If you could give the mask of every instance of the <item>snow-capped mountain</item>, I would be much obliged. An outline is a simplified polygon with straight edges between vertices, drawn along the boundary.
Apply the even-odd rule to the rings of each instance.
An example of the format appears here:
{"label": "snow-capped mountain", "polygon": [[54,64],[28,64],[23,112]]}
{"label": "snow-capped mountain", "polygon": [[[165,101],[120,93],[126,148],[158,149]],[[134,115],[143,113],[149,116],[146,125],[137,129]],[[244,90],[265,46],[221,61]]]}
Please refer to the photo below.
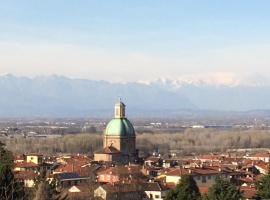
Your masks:
{"label": "snow-capped mountain", "polygon": [[87,116],[96,117],[111,117],[113,114],[113,105],[121,96],[128,106],[130,115],[143,116],[161,116],[165,117],[178,115],[182,110],[208,110],[231,111],[262,110],[266,110],[270,109],[270,85],[268,79],[257,75],[241,78],[234,76],[223,76],[201,77],[194,77],[188,76],[175,79],[164,78],[154,81],[135,83],[111,83],[104,81],[99,81],[76,79],[72,79],[60,76],[35,77],[35,78],[18,77],[11,75],[0,76],[0,89],[1,93],[0,104],[0,117],[13,117],[38,116],[69,117],[78,116],[83,117]]}
{"label": "snow-capped mountain", "polygon": [[248,86],[253,87],[260,86],[258,87],[266,86],[270,86],[270,79],[266,77],[259,74],[250,74],[241,76],[231,73],[212,73],[208,74],[201,74],[185,75],[175,78],[162,77],[152,81],[141,81],[139,82],[148,85],[155,85],[164,88],[178,89],[182,87],[188,86],[205,87],[227,87]]}

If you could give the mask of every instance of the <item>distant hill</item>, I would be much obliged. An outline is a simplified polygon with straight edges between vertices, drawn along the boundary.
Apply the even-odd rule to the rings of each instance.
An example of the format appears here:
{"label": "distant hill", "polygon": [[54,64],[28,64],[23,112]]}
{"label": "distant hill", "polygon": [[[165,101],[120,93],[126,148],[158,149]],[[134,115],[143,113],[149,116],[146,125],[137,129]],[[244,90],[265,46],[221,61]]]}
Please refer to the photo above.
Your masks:
{"label": "distant hill", "polygon": [[50,117],[109,117],[113,116],[113,107],[118,98],[122,97],[130,113],[138,113],[142,115],[146,113],[161,113],[166,110],[196,109],[196,106],[191,103],[187,98],[180,94],[161,88],[137,83],[115,84],[103,81],[97,81],[74,79],[59,76],[37,77],[32,79],[23,77],[16,77],[12,75],[0,76],[0,89],[1,93],[0,102],[0,116],[3,117]]}
{"label": "distant hill", "polygon": [[176,93],[184,96],[198,108],[204,110],[232,111],[238,111],[261,110],[270,110],[270,84],[269,80],[264,78],[260,76],[257,77],[253,76],[251,80],[250,76],[246,79],[232,83],[222,84],[215,82],[208,83],[203,80],[191,81],[192,80],[185,81],[187,80],[159,80],[147,85],[155,85],[161,88],[167,89]]}
{"label": "distant hill", "polygon": [[109,117],[113,116],[113,106],[120,96],[127,105],[128,114],[132,116],[147,117],[157,117],[180,116],[183,114],[193,114],[202,110],[233,111],[262,110],[270,110],[270,87],[266,85],[240,85],[220,86],[208,84],[201,84],[186,83],[176,88],[170,81],[162,82],[154,82],[146,84],[140,83],[111,83],[104,81],[97,81],[77,79],[72,79],[60,76],[53,76],[30,78],[22,77],[18,77],[11,75],[0,76],[0,90],[1,94],[0,101],[0,117]]}

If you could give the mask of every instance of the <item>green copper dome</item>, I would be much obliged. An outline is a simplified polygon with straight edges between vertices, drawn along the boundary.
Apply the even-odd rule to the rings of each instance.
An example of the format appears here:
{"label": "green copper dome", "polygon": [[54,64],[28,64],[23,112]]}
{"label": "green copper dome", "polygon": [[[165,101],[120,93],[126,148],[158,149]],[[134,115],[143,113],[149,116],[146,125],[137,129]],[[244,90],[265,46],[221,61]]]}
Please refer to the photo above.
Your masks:
{"label": "green copper dome", "polygon": [[105,133],[106,136],[135,136],[135,131],[133,126],[129,120],[125,118],[113,118],[109,123],[106,128]]}

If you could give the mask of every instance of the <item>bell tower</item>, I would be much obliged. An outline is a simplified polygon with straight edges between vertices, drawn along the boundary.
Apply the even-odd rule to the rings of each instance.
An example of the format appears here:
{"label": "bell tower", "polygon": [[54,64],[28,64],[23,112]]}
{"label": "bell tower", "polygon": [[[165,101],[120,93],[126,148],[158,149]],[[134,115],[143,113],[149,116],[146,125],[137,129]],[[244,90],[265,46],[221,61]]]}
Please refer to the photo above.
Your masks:
{"label": "bell tower", "polygon": [[125,106],[126,108],[125,104],[120,100],[122,99],[119,99],[119,103],[116,103],[115,106],[115,117],[116,119],[120,119],[125,118]]}

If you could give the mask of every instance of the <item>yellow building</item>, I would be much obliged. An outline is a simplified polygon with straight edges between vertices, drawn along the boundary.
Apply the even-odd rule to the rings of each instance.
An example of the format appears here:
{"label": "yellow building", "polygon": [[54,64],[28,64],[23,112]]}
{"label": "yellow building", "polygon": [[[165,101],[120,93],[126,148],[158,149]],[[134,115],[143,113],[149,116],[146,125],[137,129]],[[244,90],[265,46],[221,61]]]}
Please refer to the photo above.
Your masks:
{"label": "yellow building", "polygon": [[35,154],[28,154],[30,155],[26,155],[26,162],[29,163],[33,163],[38,164],[36,165],[42,164],[43,155]]}

